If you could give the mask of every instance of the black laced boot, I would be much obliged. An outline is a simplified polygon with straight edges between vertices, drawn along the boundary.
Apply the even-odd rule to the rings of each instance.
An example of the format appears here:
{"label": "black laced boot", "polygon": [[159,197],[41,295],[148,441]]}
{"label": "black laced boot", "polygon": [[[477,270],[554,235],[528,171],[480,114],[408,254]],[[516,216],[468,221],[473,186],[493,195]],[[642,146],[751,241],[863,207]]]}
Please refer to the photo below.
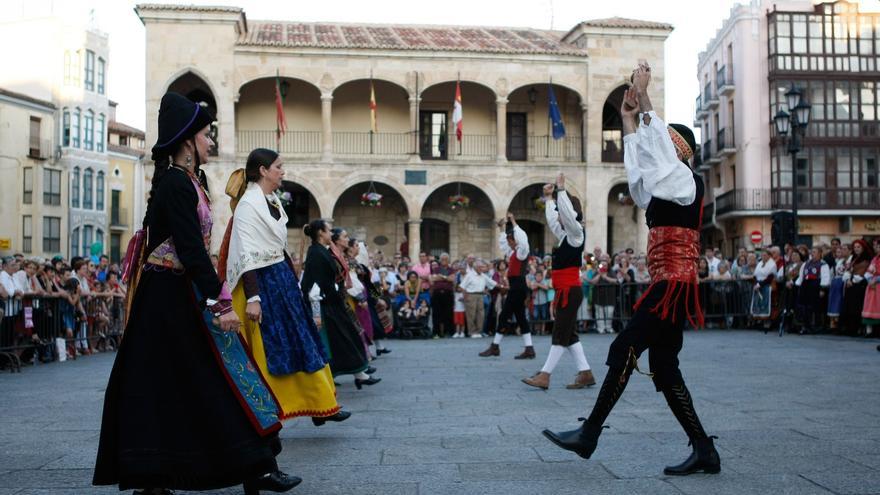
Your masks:
{"label": "black laced boot", "polygon": [[669,466],[664,469],[664,474],[669,475],[683,476],[699,472],[714,474],[720,472],[720,458],[717,451],[714,447],[713,437],[707,436],[698,417],[694,408],[692,399],[686,386],[682,384],[664,388],[663,393],[671,410],[690,439],[689,444],[693,446],[693,451],[686,461],[676,466]]}

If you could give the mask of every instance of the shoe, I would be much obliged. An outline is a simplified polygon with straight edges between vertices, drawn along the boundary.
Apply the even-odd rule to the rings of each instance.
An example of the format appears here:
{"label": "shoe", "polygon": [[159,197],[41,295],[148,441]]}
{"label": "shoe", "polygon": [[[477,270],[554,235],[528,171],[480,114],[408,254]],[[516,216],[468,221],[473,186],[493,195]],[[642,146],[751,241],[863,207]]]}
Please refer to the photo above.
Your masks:
{"label": "shoe", "polygon": [[433,337],[431,338],[435,340],[440,339],[440,336],[435,334],[436,335],[431,336]]}
{"label": "shoe", "polygon": [[568,431],[556,433],[549,430],[543,430],[543,435],[556,445],[563,449],[571,451],[583,458],[588,459],[596,449],[599,437],[602,431],[605,426],[598,426],[592,425],[586,422],[585,418],[578,418],[583,422],[580,428]]}
{"label": "shoe", "polygon": [[522,382],[533,387],[540,388],[546,391],[549,387],[550,379],[551,375],[548,373],[542,371],[529,378],[522,379]]}
{"label": "shoe", "polygon": [[476,339],[483,338],[485,337],[481,334],[473,334],[475,335],[471,335],[470,338]]}
{"label": "shoe", "polygon": [[500,349],[498,344],[491,343],[489,347],[478,355],[481,357],[500,356]]}
{"label": "shoe", "polygon": [[369,366],[364,372],[369,375],[370,375],[374,374],[377,370],[375,367]]}
{"label": "shoe", "polygon": [[377,355],[387,354],[391,352],[391,350],[384,348],[380,349],[377,349],[376,354],[377,352]]}
{"label": "shoe", "polygon": [[358,390],[361,390],[363,385],[367,385],[370,386],[380,382],[382,378],[375,378],[371,377],[368,379],[363,380],[356,378],[355,381],[355,385]]}
{"label": "shoe", "polygon": [[302,479],[298,477],[288,475],[277,469],[276,471],[256,479],[248,481],[243,484],[245,495],[259,495],[260,490],[275,492],[287,492],[301,483]]}
{"label": "shoe", "polygon": [[688,444],[693,446],[693,451],[686,461],[676,466],[669,466],[664,469],[664,474],[671,476],[684,476],[699,472],[703,472],[709,474],[716,474],[720,472],[720,458],[717,451],[714,447],[713,439],[718,437],[711,436],[703,439],[694,440]]}
{"label": "shoe", "polygon": [[596,382],[591,370],[586,370],[578,372],[573,383],[566,386],[566,389],[580,389],[593,386],[597,383]]}
{"label": "shoe", "polygon": [[515,356],[514,359],[534,359],[536,356],[533,346],[527,346],[521,354]]}
{"label": "shoe", "polygon": [[351,412],[347,411],[340,410],[335,414],[331,416],[325,417],[311,417],[314,426],[321,426],[327,422],[341,422],[346,420],[351,416]]}

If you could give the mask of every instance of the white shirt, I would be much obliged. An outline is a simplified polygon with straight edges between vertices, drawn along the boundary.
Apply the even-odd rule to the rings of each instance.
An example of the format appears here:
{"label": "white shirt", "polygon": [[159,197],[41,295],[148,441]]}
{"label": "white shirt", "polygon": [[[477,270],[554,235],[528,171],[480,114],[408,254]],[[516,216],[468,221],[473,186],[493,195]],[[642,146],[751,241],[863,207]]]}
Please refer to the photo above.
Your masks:
{"label": "white shirt", "polygon": [[718,267],[722,260],[714,256],[708,258],[708,261],[710,274],[718,274]]}
{"label": "white shirt", "polygon": [[454,306],[453,311],[462,313],[465,312],[464,294],[460,292],[456,292],[454,295]]}
{"label": "white shirt", "polygon": [[585,242],[583,226],[576,220],[577,215],[574,211],[570,198],[568,196],[567,191],[562,190],[558,192],[556,201],[547,198],[545,206],[545,214],[548,225],[552,233],[556,236],[559,241],[559,246],[567,237],[569,245],[573,247],[581,246]]}
{"label": "white shirt", "polygon": [[466,293],[481,293],[488,289],[494,288],[497,284],[485,274],[475,270],[469,270],[462,278],[459,285]]}
{"label": "white shirt", "polygon": [[[524,230],[517,225],[514,225],[513,232],[514,239],[516,243],[516,258],[522,261],[528,259],[529,250],[528,237]],[[510,247],[507,241],[507,235],[505,232],[501,232],[498,239],[500,251],[504,257],[505,261],[509,260],[514,251]]]}
{"label": "white shirt", "polygon": [[680,205],[689,205],[696,199],[696,186],[691,169],[679,160],[665,123],[654,111],[649,111],[650,125],[645,125],[642,118],[636,133],[624,136],[624,163],[627,172],[630,194],[636,204],[641,208],[646,209],[652,197],[668,200]]}
{"label": "white shirt", "polygon": [[24,294],[29,294],[34,292],[27,274],[24,270],[19,270],[12,276],[16,286],[16,289],[20,291]]}
{"label": "white shirt", "polygon": [[17,286],[13,276],[3,269],[0,273],[0,285],[2,285],[5,291],[10,298],[14,297],[16,290],[20,290]]}
{"label": "white shirt", "polygon": [[[824,261],[821,263],[820,274],[820,287],[826,287],[830,286],[831,280],[831,271],[828,265]],[[804,280],[804,270],[807,263],[802,263],[800,267],[799,274],[797,280],[795,281],[795,285],[800,287]]]}
{"label": "white shirt", "polygon": [[765,263],[763,260],[758,262],[754,272],[755,277],[757,282],[761,282],[765,281],[768,277],[777,273],[777,267],[775,261],[771,258]]}

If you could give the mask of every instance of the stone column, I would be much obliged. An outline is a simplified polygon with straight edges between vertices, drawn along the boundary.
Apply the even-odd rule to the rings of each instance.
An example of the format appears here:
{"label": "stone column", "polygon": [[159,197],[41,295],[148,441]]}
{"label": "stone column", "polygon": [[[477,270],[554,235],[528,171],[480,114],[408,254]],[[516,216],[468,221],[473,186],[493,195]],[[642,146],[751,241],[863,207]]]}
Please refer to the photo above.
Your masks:
{"label": "stone column", "polygon": [[504,97],[500,97],[496,99],[496,142],[497,148],[496,163],[507,163],[506,152],[506,109],[508,100]]}
{"label": "stone column", "polygon": [[332,102],[333,96],[329,94],[322,94],[321,99],[322,138],[322,162],[331,162],[333,158],[332,127]]}
{"label": "stone column", "polygon": [[408,222],[408,230],[407,237],[410,260],[417,260],[419,251],[421,250],[420,241],[420,227],[422,220],[419,218],[411,218]]}
{"label": "stone column", "polygon": [[419,104],[422,99],[416,96],[412,96],[409,98],[410,122],[410,131],[412,135],[410,152],[412,155],[414,161],[419,159],[419,137],[417,132],[419,115],[418,112]]}
{"label": "stone column", "polygon": [[585,163],[587,162],[587,144],[589,143],[588,138],[588,113],[588,104],[581,104],[582,114],[582,124],[581,135],[582,139],[581,156],[581,161]]}

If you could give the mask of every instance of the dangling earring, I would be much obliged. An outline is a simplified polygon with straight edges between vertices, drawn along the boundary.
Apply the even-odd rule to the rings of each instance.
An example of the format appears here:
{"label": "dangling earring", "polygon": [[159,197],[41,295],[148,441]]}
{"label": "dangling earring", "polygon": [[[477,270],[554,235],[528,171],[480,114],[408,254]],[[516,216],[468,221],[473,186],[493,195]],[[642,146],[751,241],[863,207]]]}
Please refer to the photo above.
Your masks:
{"label": "dangling earring", "polygon": [[191,155],[187,155],[185,159],[187,167],[188,165],[189,167],[192,163],[192,157]]}

